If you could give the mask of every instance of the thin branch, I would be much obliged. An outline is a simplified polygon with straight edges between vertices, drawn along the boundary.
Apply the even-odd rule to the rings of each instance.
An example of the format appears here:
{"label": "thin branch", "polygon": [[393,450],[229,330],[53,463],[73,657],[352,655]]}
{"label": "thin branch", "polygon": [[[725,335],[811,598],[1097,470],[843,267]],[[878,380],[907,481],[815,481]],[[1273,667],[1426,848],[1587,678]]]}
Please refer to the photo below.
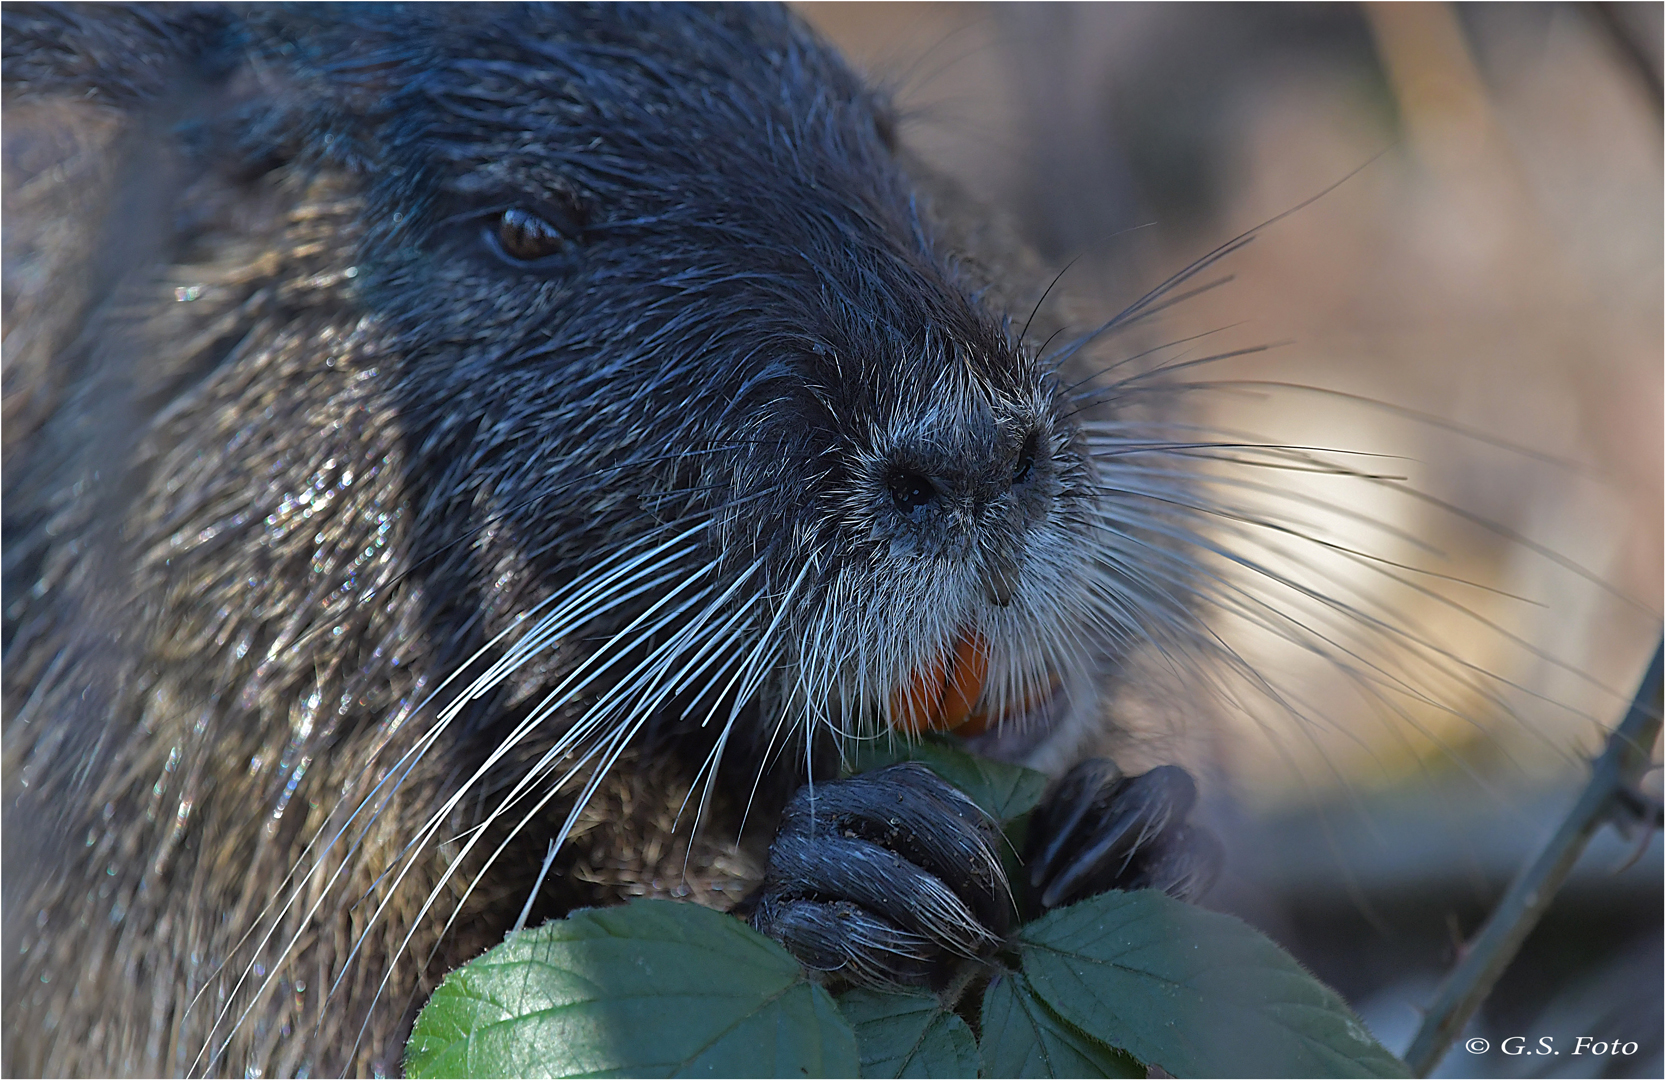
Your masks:
{"label": "thin branch", "polygon": [[1413,1075],[1426,1078],[1482,1003],[1563,884],[1595,831],[1607,820],[1631,820],[1635,816],[1630,804],[1635,787],[1647,768],[1661,725],[1662,670],[1665,666],[1665,642],[1661,641],[1625,718],[1611,734],[1578,801],[1536,859],[1522,870],[1442,985],[1405,1057]]}

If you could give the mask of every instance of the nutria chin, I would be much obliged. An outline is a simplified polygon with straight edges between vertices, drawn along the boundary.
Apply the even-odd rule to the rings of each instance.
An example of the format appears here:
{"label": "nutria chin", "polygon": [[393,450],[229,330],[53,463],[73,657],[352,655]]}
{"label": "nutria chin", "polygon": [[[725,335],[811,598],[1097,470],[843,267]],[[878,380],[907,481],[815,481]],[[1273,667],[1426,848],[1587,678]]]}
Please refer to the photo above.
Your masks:
{"label": "nutria chin", "polygon": [[[1064,772],[1093,747],[1107,687],[1136,649],[1210,640],[1196,625],[1198,499],[1178,498],[1191,464],[1163,429],[1159,393],[1076,376],[1079,335],[1043,353],[1041,321],[1026,325],[1046,279],[898,150],[887,105],[782,8],[418,7],[8,8],[4,17],[7,165],[5,484],[5,1069],[16,1074],[314,1073],[395,1071],[414,1011],[442,975],[517,923],[643,893],[735,906],[830,978],[928,982],[946,961],[986,951],[1007,916],[983,824],[952,788],[911,767],[793,792],[834,774],[849,736],[953,729],[987,753]],[[1036,849],[1034,902],[1046,906],[1119,883],[1193,893],[1211,878],[1219,850],[1184,821],[1191,781],[1171,767],[1129,780],[1091,758],[1052,797],[1095,812]],[[920,865],[868,895],[829,880],[884,844]],[[908,828],[862,839],[816,833],[809,798],[845,825],[905,801]]]}

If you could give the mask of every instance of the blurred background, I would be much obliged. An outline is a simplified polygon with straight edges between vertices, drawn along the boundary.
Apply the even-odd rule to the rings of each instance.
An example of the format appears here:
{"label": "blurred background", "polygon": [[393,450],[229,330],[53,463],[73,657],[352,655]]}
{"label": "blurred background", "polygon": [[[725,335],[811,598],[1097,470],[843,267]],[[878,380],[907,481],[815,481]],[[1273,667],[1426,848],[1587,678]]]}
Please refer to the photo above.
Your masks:
{"label": "blurred background", "polygon": [[[897,100],[908,149],[1016,226],[1062,280],[1050,303],[1076,329],[1090,327],[1220,244],[1264,226],[1195,285],[1230,278],[1163,311],[1136,341],[1105,342],[1101,357],[1209,334],[1209,351],[1270,346],[1216,365],[1185,405],[1190,421],[1291,445],[1357,452],[1349,464],[1389,480],[1286,474],[1282,506],[1301,509],[1300,531],[1333,545],[1268,551],[1395,630],[1365,634],[1380,681],[1365,691],[1329,658],[1251,623],[1227,629],[1232,645],[1278,686],[1300,688],[1296,708],[1226,694],[1206,718],[1172,717],[1153,757],[1182,761],[1207,777],[1212,822],[1228,839],[1228,875],[1208,901],[1262,927],[1349,999],[1388,1046],[1402,1052],[1458,947],[1570,807],[1608,730],[1620,717],[1658,639],[1662,584],[1662,268],[1660,4],[1046,5],[804,3],[797,9]],[[1661,1076],[1661,846],[1605,826],[1469,1033],[1492,1039],[1554,1037],[1561,1056],[1449,1055],[1444,1076]],[[1571,1055],[1579,1035],[1637,1043],[1634,1055]],[[1658,751],[1644,790],[1659,796]],[[1368,551],[1379,563],[1337,556],[1340,548]]]}

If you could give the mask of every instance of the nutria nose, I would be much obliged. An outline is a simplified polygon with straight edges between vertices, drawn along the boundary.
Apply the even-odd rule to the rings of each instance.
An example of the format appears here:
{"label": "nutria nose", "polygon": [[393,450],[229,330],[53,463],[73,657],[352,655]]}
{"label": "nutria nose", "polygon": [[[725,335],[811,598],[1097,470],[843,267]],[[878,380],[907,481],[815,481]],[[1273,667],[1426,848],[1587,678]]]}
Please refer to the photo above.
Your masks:
{"label": "nutria nose", "polygon": [[1038,450],[1038,435],[1030,431],[1015,451],[1006,440],[978,439],[950,449],[939,444],[914,451],[906,463],[898,461],[890,467],[884,479],[891,498],[902,513],[911,517],[920,510],[948,505],[970,505],[979,509],[1007,492],[1026,484],[1034,476]]}
{"label": "nutria nose", "polygon": [[1037,437],[1029,435],[1015,446],[1009,435],[1004,439],[968,440],[957,446],[915,446],[906,457],[894,462],[884,476],[885,489],[897,512],[913,524],[924,550],[971,565],[989,605],[1009,607],[1020,584],[1022,536],[1035,507],[1029,485],[1036,475]]}

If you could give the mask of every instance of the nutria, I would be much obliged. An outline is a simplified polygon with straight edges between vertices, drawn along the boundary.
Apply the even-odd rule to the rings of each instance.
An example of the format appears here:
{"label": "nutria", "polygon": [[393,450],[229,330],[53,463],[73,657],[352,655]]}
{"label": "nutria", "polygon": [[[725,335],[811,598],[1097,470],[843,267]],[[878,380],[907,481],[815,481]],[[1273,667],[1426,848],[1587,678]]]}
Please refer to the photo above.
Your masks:
{"label": "nutria", "polygon": [[[1197,510],[1141,375],[1081,384],[1079,338],[1042,350],[1051,327],[1033,310],[1047,283],[896,146],[894,117],[794,15],[776,7],[7,8],[7,384],[5,498],[6,1070],[21,1074],[238,1072],[250,1075],[395,1071],[415,1008],[452,967],[519,923],[637,894],[734,905],[829,977],[929,981],[943,956],[976,954],[998,938],[1004,886],[986,824],[953,789],[913,767],[803,790],[831,778],[851,737],[954,728],[985,752],[1062,771],[1094,746],[1104,690],[1135,650],[1180,644],[1198,650]],[[1177,769],[1131,779],[1090,758],[1057,789],[1052,808],[1086,808],[1124,834],[1113,867],[1085,855],[1080,812],[1038,849],[1034,879],[1042,905],[1118,884],[1204,888],[1219,859],[1206,835],[1183,825],[1191,780]],[[821,879],[809,799],[859,822],[877,791],[914,800],[916,836],[891,839],[925,868],[883,897],[844,896]],[[961,926],[909,925],[911,887],[970,913]],[[932,862],[933,843],[969,845],[985,858],[964,881]],[[873,933],[859,941],[825,921],[828,903]]]}

